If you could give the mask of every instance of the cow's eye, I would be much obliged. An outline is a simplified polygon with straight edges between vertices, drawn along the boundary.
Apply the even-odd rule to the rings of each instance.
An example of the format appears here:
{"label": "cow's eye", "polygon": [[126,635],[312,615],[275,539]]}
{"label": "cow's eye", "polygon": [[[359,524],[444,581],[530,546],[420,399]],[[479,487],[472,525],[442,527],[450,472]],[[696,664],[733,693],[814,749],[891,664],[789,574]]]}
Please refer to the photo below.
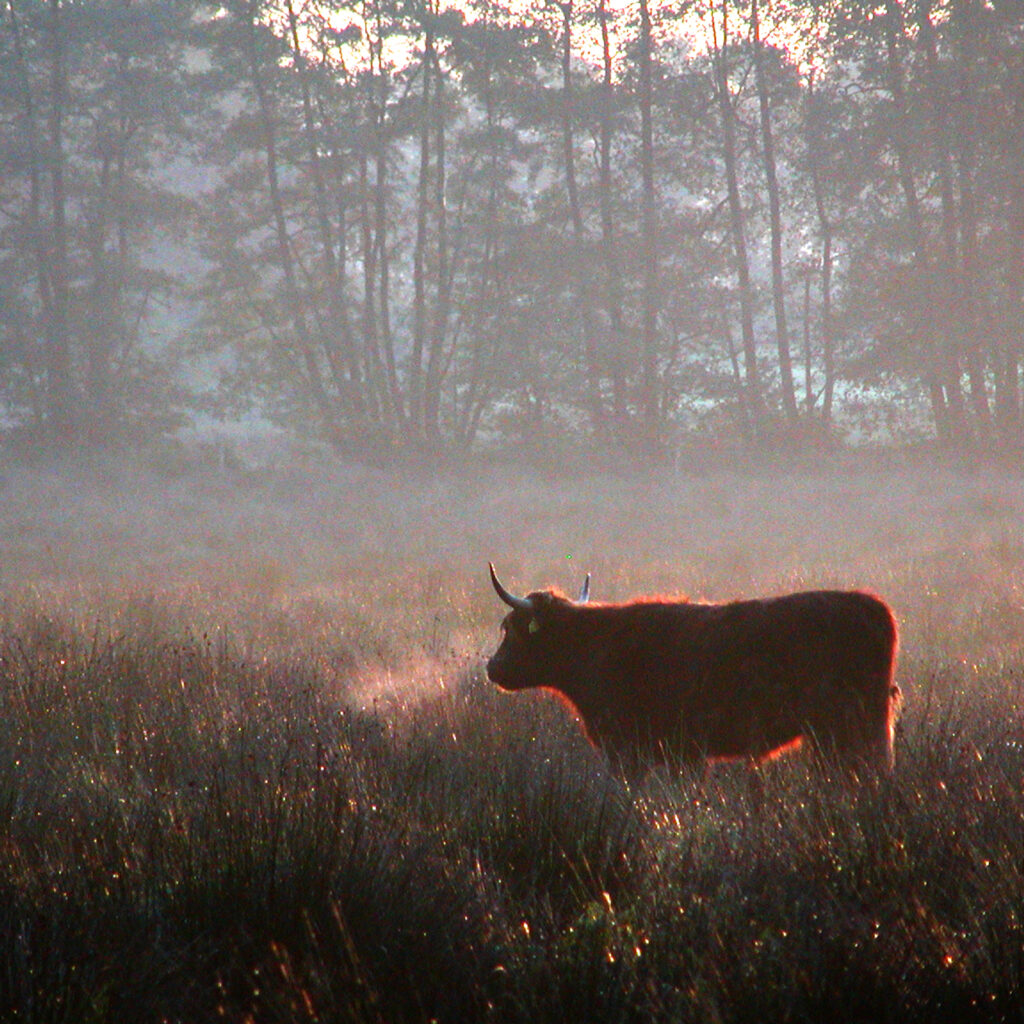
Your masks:
{"label": "cow's eye", "polygon": [[537,619],[532,617],[528,625],[528,633],[533,634],[539,631],[541,627]]}

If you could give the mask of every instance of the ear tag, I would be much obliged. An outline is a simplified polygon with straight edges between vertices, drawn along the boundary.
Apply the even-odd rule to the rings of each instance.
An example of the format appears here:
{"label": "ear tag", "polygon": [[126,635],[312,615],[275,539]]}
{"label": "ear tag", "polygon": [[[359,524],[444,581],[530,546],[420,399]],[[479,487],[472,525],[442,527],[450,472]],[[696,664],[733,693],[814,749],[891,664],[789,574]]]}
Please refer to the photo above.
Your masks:
{"label": "ear tag", "polygon": [[540,630],[540,625],[536,618],[532,618],[528,625],[528,633],[533,634]]}

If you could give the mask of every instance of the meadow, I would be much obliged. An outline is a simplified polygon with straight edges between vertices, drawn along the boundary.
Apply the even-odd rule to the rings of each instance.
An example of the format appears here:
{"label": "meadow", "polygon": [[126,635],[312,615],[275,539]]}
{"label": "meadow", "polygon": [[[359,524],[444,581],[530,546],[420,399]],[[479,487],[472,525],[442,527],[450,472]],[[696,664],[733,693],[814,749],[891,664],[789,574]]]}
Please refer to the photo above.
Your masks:
{"label": "meadow", "polygon": [[[874,457],[821,466],[556,475],[497,466],[428,479],[296,461],[284,468],[9,467],[0,490],[0,1019],[37,1022],[774,1021],[1020,1021],[1024,1008],[1024,476],[1001,468]],[[905,696],[893,778],[862,788],[833,782],[795,755],[767,765],[755,790],[742,766],[716,765],[700,779],[663,767],[631,786],[614,777],[561,707],[543,695],[498,693],[482,674],[503,613],[485,574],[488,559],[518,592],[553,583],[573,594],[589,570],[595,600],[673,591],[712,601],[817,586],[868,587],[891,602],[902,630],[898,680]]]}

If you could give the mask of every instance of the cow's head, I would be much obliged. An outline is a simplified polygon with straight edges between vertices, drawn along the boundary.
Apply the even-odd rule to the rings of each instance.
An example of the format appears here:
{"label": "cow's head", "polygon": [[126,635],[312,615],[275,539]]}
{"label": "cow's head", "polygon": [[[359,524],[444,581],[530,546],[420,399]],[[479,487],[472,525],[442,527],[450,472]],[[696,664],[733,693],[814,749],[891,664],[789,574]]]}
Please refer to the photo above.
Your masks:
{"label": "cow's head", "polygon": [[[515,596],[506,590],[497,578],[493,564],[489,564],[491,580],[497,594],[512,610],[502,622],[502,642],[487,664],[487,673],[490,680],[506,690],[517,690],[531,687],[557,685],[564,660],[568,653],[567,628],[575,603],[556,591],[535,591],[524,597]],[[589,598],[590,577],[588,573],[576,604],[586,603]]]}

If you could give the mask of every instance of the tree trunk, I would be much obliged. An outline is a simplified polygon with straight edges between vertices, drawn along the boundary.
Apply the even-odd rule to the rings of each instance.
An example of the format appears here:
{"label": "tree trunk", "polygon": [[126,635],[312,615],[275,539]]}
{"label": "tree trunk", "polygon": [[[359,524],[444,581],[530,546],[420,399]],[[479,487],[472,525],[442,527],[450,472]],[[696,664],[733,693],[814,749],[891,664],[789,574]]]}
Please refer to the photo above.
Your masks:
{"label": "tree trunk", "polygon": [[423,437],[423,390],[422,377],[427,325],[426,272],[426,253],[428,241],[428,209],[430,198],[431,88],[434,70],[433,51],[434,47],[432,19],[426,19],[424,49],[421,68],[423,82],[420,109],[419,149],[419,165],[417,185],[416,226],[413,254],[413,309],[412,346],[409,367],[408,387],[409,411],[407,426],[410,441],[417,443]]}
{"label": "tree trunk", "polygon": [[602,233],[602,248],[606,285],[605,297],[609,327],[609,337],[606,352],[612,391],[612,416],[615,430],[620,434],[625,429],[628,416],[624,362],[625,339],[626,335],[623,312],[622,282],[615,249],[615,237],[612,207],[612,177],[611,170],[613,90],[611,49],[606,4],[606,0],[600,0],[597,8],[602,40],[602,75],[599,131],[599,190]]}
{"label": "tree trunk", "polygon": [[391,402],[378,338],[376,310],[376,250],[373,226],[373,206],[371,198],[370,170],[369,166],[370,154],[364,150],[359,156],[360,210],[359,220],[363,285],[361,325],[363,349],[367,378],[373,383],[374,403],[380,412],[382,426]]}
{"label": "tree trunk", "polygon": [[64,108],[66,85],[66,70],[64,24],[60,0],[50,0],[51,26],[51,81],[50,148],[52,224],[49,245],[49,271],[52,293],[52,302],[47,325],[48,355],[47,365],[49,418],[55,441],[59,444],[69,443],[73,438],[77,419],[72,374],[69,314],[69,284],[64,153]]}
{"label": "tree trunk", "polygon": [[794,425],[798,417],[793,378],[793,372],[785,304],[785,288],[783,270],[783,236],[780,195],[777,173],[771,122],[770,96],[764,65],[764,55],[759,22],[758,0],[751,0],[751,27],[756,86],[759,102],[761,138],[767,190],[769,199],[773,304],[784,413],[790,423]]}
{"label": "tree trunk", "polygon": [[[369,314],[374,343],[382,357],[385,380],[382,388],[394,429],[399,435],[404,432],[405,408],[398,372],[390,321],[390,255],[388,251],[387,194],[387,141],[385,128],[387,115],[388,81],[384,49],[385,36],[381,0],[375,0],[369,20],[372,24],[372,34],[368,40],[370,59],[370,95],[371,135],[373,142],[374,181],[372,187],[372,209],[367,210],[368,222],[373,226],[370,230],[371,266],[374,277],[366,286],[371,299]],[[379,83],[379,93],[374,92],[374,82]],[[375,295],[376,305],[371,304]]]}
{"label": "tree trunk", "polygon": [[752,444],[755,439],[748,399],[740,366],[739,356],[733,338],[730,321],[730,314],[726,306],[722,308],[723,332],[731,366],[736,396],[738,412],[738,423],[741,435],[746,444]]}
{"label": "tree trunk", "polygon": [[390,255],[388,251],[387,198],[387,155],[383,129],[381,124],[376,137],[374,204],[374,236],[375,262],[378,274],[377,289],[378,297],[377,321],[379,325],[379,337],[384,356],[390,402],[397,429],[404,430],[405,418],[405,407],[398,372],[390,319]]}
{"label": "tree trunk", "polygon": [[86,244],[93,279],[88,294],[88,310],[84,334],[86,356],[85,399],[88,427],[94,441],[100,441],[111,428],[112,413],[110,406],[112,385],[110,350],[112,337],[117,333],[118,287],[107,250],[108,223],[113,198],[110,194],[113,157],[110,138],[99,139],[100,154],[99,187],[94,207],[90,213]]}
{"label": "tree trunk", "polygon": [[822,425],[827,430],[831,427],[835,380],[834,355],[835,347],[831,288],[833,264],[833,247],[834,227],[828,214],[814,130],[814,75],[812,71],[808,77],[805,123],[807,156],[810,169],[812,189],[822,243],[821,270],[822,334],[822,357],[825,380],[822,397]]}
{"label": "tree trunk", "polygon": [[309,329],[303,300],[299,288],[280,188],[277,161],[276,135],[269,97],[262,78],[257,39],[257,6],[255,0],[251,0],[248,9],[248,17],[245,35],[246,51],[253,88],[256,94],[262,132],[269,196],[273,217],[278,259],[284,276],[286,301],[301,361],[304,368],[311,398],[321,418],[326,435],[335,443],[343,443],[344,439],[331,398],[325,389]]}
{"label": "tree trunk", "polygon": [[975,66],[978,56],[978,13],[974,0],[960,0],[956,10],[962,44],[958,63],[960,71],[958,148],[956,166],[960,198],[961,258],[959,270],[962,300],[959,322],[961,326],[961,343],[967,366],[971,405],[980,434],[987,439],[992,440],[992,418],[988,400],[983,339],[987,336],[986,324],[978,298],[982,290],[978,217],[974,179],[977,164],[976,145],[977,126],[983,115],[978,105]]}
{"label": "tree trunk", "polygon": [[[8,0],[9,19],[16,65],[15,72],[21,86],[23,113],[25,124],[23,135],[27,144],[29,177],[28,225],[44,329],[48,341],[49,328],[53,321],[54,304],[49,255],[42,223],[43,178],[41,153],[42,149],[35,106],[22,37],[14,0]],[[46,392],[33,388],[31,396],[35,417],[40,427],[46,424],[51,406],[50,393],[50,378],[46,374]],[[33,376],[43,376],[33,364]],[[47,344],[46,356],[49,361],[49,348]]]}
{"label": "tree trunk", "polygon": [[[932,114],[932,136],[934,140],[938,169],[944,262],[942,277],[949,284],[937,298],[938,324],[944,333],[950,379],[946,389],[955,393],[956,409],[962,408],[960,380],[961,366],[966,362],[972,402],[979,433],[990,434],[991,421],[979,348],[971,282],[967,281],[969,257],[966,252],[970,227],[963,219],[968,212],[964,204],[970,204],[970,172],[963,173],[965,150],[961,152],[961,204],[958,216],[954,187],[951,129],[959,133],[962,147],[969,147],[968,136],[974,130],[969,118],[955,118],[954,99],[943,85],[934,25],[931,19],[931,0],[918,0],[916,7],[919,40],[925,54],[929,103]],[[962,257],[958,243],[958,219],[964,250]],[[969,90],[965,87],[961,100],[968,103]],[[969,60],[973,57],[968,53],[963,59]]]}
{"label": "tree trunk", "polygon": [[498,184],[501,159],[496,144],[498,122],[493,80],[488,66],[482,87],[486,133],[486,137],[490,142],[487,178],[489,184],[482,228],[483,241],[477,282],[470,312],[472,347],[469,376],[458,418],[458,438],[463,447],[468,447],[475,436],[490,399],[491,386],[488,377],[488,367],[496,354],[497,342],[494,337],[490,312],[497,303],[498,280],[497,253],[499,242],[498,207]]}
{"label": "tree trunk", "polygon": [[641,120],[642,221],[641,238],[643,253],[641,340],[642,348],[641,387],[641,404],[645,430],[645,444],[655,449],[659,441],[657,355],[657,288],[658,244],[655,226],[656,210],[655,197],[652,107],[653,103],[652,60],[652,29],[648,0],[640,0],[639,97]]}
{"label": "tree trunk", "polygon": [[[1024,423],[1020,382],[1020,365],[1024,347],[1024,175],[1007,175],[1005,187],[1009,193],[1007,205],[1010,211],[1007,225],[1009,258],[1007,279],[1008,297],[1004,329],[1000,340],[1003,357],[1005,384],[1001,391],[1000,414],[1006,437],[1018,446],[1022,443],[1020,431]],[[1020,56],[1014,69],[1016,89],[1011,106],[1011,125],[1012,153],[1016,155],[1017,166],[1024,166],[1024,56]]]}
{"label": "tree trunk", "polygon": [[435,49],[435,116],[434,120],[435,140],[435,190],[434,205],[437,221],[437,285],[436,302],[432,318],[430,341],[427,358],[424,400],[424,429],[427,440],[437,448],[441,442],[441,397],[446,368],[445,349],[451,313],[452,274],[447,215],[446,178],[446,124],[444,102],[444,79],[441,71],[438,54]]}
{"label": "tree trunk", "polygon": [[565,0],[559,4],[563,19],[563,41],[561,59],[562,83],[562,102],[561,109],[563,152],[565,167],[566,185],[574,243],[573,276],[582,329],[586,380],[586,403],[594,434],[601,439],[607,432],[606,417],[600,389],[600,368],[595,337],[596,333],[586,280],[589,276],[586,254],[586,235],[579,197],[575,158],[575,138],[573,126],[573,104],[571,69],[573,0]]}
{"label": "tree trunk", "polygon": [[808,272],[804,276],[803,287],[803,316],[804,384],[804,408],[809,419],[813,413],[815,402],[815,398],[813,386],[813,376],[811,330],[811,276]]}
{"label": "tree trunk", "polygon": [[760,436],[764,427],[764,403],[758,365],[754,323],[754,305],[748,253],[745,235],[745,220],[739,185],[735,114],[729,92],[727,55],[728,37],[728,0],[722,0],[722,36],[719,42],[713,10],[711,23],[714,47],[713,60],[715,79],[715,90],[721,121],[723,156],[725,167],[731,232],[735,258],[741,313],[741,328],[747,402],[753,433]]}
{"label": "tree trunk", "polygon": [[822,424],[826,430],[831,428],[835,385],[835,341],[832,311],[832,293],[831,289],[833,262],[832,235],[830,230],[823,235],[821,268],[823,366],[825,379],[822,402]]}
{"label": "tree trunk", "polygon": [[300,44],[298,22],[292,0],[286,0],[286,6],[293,61],[299,80],[303,111],[303,126],[313,185],[314,206],[325,274],[327,281],[328,313],[322,334],[321,342],[342,410],[347,417],[360,423],[360,430],[364,429],[365,410],[354,338],[346,307],[343,244],[343,237],[336,256],[326,179],[320,149],[306,59]]}
{"label": "tree trunk", "polygon": [[[895,120],[891,140],[896,157],[898,175],[908,214],[914,265],[920,287],[927,279],[928,265],[925,234],[916,187],[910,151],[902,131],[909,118],[903,83],[903,74],[898,45],[904,37],[900,7],[895,0],[885,0],[886,53],[888,84],[893,101]],[[958,365],[950,365],[948,348],[937,343],[934,320],[929,309],[921,308],[929,303],[926,295],[920,294],[915,297],[917,305],[913,330],[921,344],[930,349],[928,364],[922,368],[922,374],[930,399],[938,437],[944,443],[963,444],[966,429]]]}

